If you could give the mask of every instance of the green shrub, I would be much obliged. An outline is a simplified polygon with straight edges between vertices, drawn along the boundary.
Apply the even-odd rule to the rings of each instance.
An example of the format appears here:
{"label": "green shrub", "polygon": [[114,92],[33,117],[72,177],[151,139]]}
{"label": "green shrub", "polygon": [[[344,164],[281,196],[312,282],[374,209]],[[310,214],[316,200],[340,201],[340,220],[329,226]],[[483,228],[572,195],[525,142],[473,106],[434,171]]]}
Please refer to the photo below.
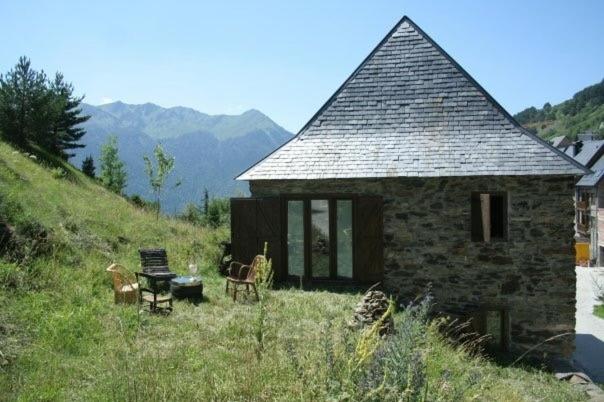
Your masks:
{"label": "green shrub", "polygon": [[26,284],[27,273],[26,268],[13,263],[9,263],[0,261],[0,287],[8,289],[23,289]]}
{"label": "green shrub", "polygon": [[52,169],[51,170],[51,174],[53,178],[58,179],[62,179],[66,178],[67,174],[65,170],[61,167],[56,167]]}
{"label": "green shrub", "polygon": [[395,329],[392,335],[388,336],[378,348],[368,368],[363,374],[359,385],[362,392],[372,396],[373,400],[397,400],[416,401],[425,400],[428,380],[426,356],[426,350],[428,345],[429,323],[429,314],[431,306],[431,298],[427,295],[416,305],[411,304],[401,312],[395,320]]}
{"label": "green shrub", "polygon": [[139,195],[137,194],[133,194],[132,196],[128,197],[129,201],[134,205],[139,208],[148,211],[156,211],[158,207],[158,206],[157,202],[152,201],[145,199]]}
{"label": "green shrub", "polygon": [[207,206],[207,212],[204,207],[191,203],[187,204],[178,216],[178,218],[193,224],[214,228],[230,225],[230,200],[227,198],[214,198],[209,200]]}

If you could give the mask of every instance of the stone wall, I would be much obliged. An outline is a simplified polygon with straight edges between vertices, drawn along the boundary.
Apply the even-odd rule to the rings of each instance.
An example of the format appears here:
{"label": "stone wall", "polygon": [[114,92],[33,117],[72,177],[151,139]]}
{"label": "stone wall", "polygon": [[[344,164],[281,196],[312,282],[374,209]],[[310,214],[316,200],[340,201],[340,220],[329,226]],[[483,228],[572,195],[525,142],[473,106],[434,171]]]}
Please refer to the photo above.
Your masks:
{"label": "stone wall", "polygon": [[[380,195],[384,197],[384,284],[388,290],[405,300],[411,300],[424,291],[430,283],[438,310],[458,314],[470,313],[483,306],[497,306],[509,309],[511,328],[511,348],[519,350],[526,349],[554,335],[575,331],[575,280],[573,239],[574,206],[573,201],[575,178],[571,176],[490,176],[486,177],[361,179],[331,180],[254,181],[250,183],[250,192],[257,197],[293,193],[350,193]],[[508,193],[508,241],[471,242],[470,223],[470,195],[476,191],[504,191]],[[569,356],[574,348],[573,336],[568,336],[542,346],[541,350]]]}

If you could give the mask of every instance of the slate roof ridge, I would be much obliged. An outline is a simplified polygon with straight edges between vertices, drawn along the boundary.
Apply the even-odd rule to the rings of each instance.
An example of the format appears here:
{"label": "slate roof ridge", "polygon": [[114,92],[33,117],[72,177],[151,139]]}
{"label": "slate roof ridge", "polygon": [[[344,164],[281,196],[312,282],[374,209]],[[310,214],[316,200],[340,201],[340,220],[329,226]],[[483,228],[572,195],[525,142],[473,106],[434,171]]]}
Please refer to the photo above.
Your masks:
{"label": "slate roof ridge", "polygon": [[300,138],[312,125],[332,104],[349,84],[364,68],[367,64],[375,55],[391,38],[399,29],[401,25],[406,22],[424,39],[458,70],[479,93],[484,96],[485,100],[497,110],[507,120],[524,135],[537,144],[545,148],[580,170],[587,174],[592,171],[573,158],[526,129],[508,112],[458,63],[426,33],[407,16],[405,14],[373,49],[357,67],[308,121],[292,138],[258,161],[237,175],[235,179],[239,180],[240,178],[290,143]]}
{"label": "slate roof ridge", "polygon": [[602,156],[604,153],[604,145],[600,145],[602,146],[599,146],[597,151],[596,152],[590,159],[586,164],[586,168],[588,166],[590,167],[594,165]]}

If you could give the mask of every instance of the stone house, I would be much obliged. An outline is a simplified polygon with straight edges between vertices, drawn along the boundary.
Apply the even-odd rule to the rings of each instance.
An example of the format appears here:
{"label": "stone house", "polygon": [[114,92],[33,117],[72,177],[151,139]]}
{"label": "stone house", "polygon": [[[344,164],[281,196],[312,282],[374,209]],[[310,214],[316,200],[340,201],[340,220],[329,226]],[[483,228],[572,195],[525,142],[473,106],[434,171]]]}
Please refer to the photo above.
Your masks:
{"label": "stone house", "polygon": [[[593,172],[582,177],[576,185],[576,239],[578,247],[578,262],[583,265],[600,266],[604,265],[604,180],[604,140],[599,139],[592,133],[582,133],[577,136],[577,140],[573,142],[564,136],[558,137],[551,140],[553,146],[566,153]],[[585,253],[581,252],[581,245],[585,245]]]}
{"label": "stone house", "polygon": [[[587,170],[579,163],[522,128],[473,78],[411,20],[404,16],[294,138],[241,174],[237,179],[249,181],[251,197],[231,199],[233,258],[249,261],[267,243],[278,280],[372,284],[378,282],[402,301],[412,301],[430,285],[438,310],[457,315],[474,317],[477,329],[493,335],[494,348],[523,350],[553,335],[575,331],[575,284],[573,240],[575,183]],[[569,356],[573,349],[572,336],[544,345],[542,349]]]}

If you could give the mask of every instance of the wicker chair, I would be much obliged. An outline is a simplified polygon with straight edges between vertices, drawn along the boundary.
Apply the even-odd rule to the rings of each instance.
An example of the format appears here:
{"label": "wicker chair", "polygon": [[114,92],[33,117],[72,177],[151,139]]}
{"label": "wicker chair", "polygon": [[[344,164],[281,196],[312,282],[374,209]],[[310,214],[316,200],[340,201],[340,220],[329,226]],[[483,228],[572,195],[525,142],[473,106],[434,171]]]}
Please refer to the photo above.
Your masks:
{"label": "wicker chair", "polygon": [[239,289],[239,286],[245,286],[247,296],[253,291],[257,300],[259,300],[259,297],[255,282],[259,264],[266,262],[265,257],[261,255],[257,255],[249,266],[235,261],[231,262],[229,269],[229,273],[226,279],[226,292],[228,295],[230,288],[229,284],[232,284],[232,296],[234,301],[236,301]]}
{"label": "wicker chair", "polygon": [[137,302],[138,290],[138,284],[134,274],[121,265],[113,263],[105,270],[111,274],[114,288],[114,299],[115,303],[133,304]]}

